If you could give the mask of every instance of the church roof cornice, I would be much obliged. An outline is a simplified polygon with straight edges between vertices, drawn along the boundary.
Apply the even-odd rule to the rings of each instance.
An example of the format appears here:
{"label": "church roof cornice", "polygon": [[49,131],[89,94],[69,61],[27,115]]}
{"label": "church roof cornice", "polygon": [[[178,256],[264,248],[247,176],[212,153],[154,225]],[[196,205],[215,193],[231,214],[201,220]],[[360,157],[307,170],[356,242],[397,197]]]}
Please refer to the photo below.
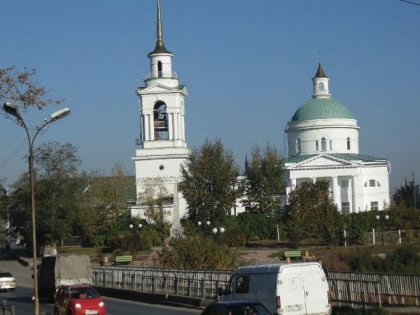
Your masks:
{"label": "church roof cornice", "polygon": [[360,161],[364,163],[373,163],[371,162],[380,163],[388,163],[387,159],[361,154],[349,153],[330,153],[332,154],[324,153],[319,154],[303,155],[289,157],[285,159],[285,164],[291,164],[295,163],[297,164],[305,161],[311,159],[321,156],[331,157],[339,160],[352,162],[356,162]]}

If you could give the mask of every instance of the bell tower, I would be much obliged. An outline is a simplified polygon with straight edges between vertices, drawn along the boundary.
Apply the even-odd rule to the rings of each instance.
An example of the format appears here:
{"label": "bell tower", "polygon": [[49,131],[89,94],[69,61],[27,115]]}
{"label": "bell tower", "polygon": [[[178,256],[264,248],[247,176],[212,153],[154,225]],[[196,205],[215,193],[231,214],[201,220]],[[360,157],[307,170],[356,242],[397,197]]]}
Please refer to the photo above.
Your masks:
{"label": "bell tower", "polygon": [[[168,221],[172,222],[172,229],[171,234],[178,233],[180,228],[180,219],[186,212],[185,201],[177,188],[178,184],[181,179],[181,166],[186,160],[190,154],[185,137],[185,98],[188,94],[186,87],[179,83],[178,76],[172,69],[172,60],[173,54],[164,46],[162,20],[160,0],[157,0],[157,8],[156,41],[155,48],[148,55],[150,62],[150,71],[145,77],[144,86],[137,88],[136,92],[140,101],[140,133],[137,145],[136,155],[133,159],[135,163],[136,181],[136,190],[138,198],[146,190],[145,183],[150,181],[149,179],[158,178],[160,183],[164,184],[167,195],[165,206]],[[131,209],[133,216],[145,217],[141,201],[137,198],[137,205]]]}

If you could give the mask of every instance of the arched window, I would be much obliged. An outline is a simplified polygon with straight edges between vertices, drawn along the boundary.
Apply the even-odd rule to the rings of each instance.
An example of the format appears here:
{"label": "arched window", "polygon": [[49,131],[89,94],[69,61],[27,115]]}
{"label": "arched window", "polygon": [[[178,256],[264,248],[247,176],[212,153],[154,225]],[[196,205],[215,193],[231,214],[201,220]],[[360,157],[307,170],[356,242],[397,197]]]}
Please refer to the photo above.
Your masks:
{"label": "arched window", "polygon": [[323,137],[321,140],[321,151],[327,151],[327,139]]}
{"label": "arched window", "polygon": [[296,141],[296,153],[300,154],[301,152],[301,140],[298,138]]}
{"label": "arched window", "polygon": [[168,125],[168,116],[166,110],[166,104],[160,101],[155,104],[154,109],[154,130],[155,140],[168,140],[169,138]]}
{"label": "arched window", "polygon": [[347,150],[350,150],[351,148],[350,137],[347,137]]}
{"label": "arched window", "polygon": [[158,77],[161,78],[162,76],[162,71],[163,73],[162,66],[162,62],[160,61],[158,61]]}

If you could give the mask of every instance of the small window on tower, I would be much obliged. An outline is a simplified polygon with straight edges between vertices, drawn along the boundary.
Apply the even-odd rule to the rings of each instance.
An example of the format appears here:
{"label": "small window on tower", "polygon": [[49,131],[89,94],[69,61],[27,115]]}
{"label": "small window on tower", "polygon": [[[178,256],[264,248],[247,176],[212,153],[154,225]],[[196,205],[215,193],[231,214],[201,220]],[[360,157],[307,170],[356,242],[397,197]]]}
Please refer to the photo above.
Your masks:
{"label": "small window on tower", "polygon": [[347,150],[350,150],[351,148],[350,137],[347,137]]}
{"label": "small window on tower", "polygon": [[371,207],[370,207],[371,209],[369,210],[379,210],[378,206],[378,202],[376,201],[372,201],[371,203]]}
{"label": "small window on tower", "polygon": [[343,214],[347,214],[350,213],[350,203],[348,202],[342,202],[342,209],[341,209]]}
{"label": "small window on tower", "polygon": [[319,142],[317,139],[315,143],[316,145],[316,150],[318,153],[319,149]]}
{"label": "small window on tower", "polygon": [[324,90],[324,84],[325,83],[321,82],[319,84],[319,89],[322,93]]}
{"label": "small window on tower", "polygon": [[158,77],[161,78],[162,76],[162,71],[163,73],[162,66],[162,62],[160,61],[158,61]]}
{"label": "small window on tower", "polygon": [[321,141],[321,151],[327,151],[327,140],[326,138],[322,138]]}
{"label": "small window on tower", "polygon": [[301,152],[301,140],[298,138],[296,141],[296,151],[299,155]]}

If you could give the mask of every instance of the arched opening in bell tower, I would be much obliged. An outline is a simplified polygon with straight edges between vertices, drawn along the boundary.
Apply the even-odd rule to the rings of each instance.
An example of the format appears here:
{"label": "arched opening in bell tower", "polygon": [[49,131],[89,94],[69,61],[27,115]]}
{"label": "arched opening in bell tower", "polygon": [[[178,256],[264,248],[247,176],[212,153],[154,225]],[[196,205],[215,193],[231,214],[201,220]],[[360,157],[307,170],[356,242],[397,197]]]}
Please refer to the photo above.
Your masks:
{"label": "arched opening in bell tower", "polygon": [[167,106],[164,102],[160,101],[158,101],[154,106],[154,134],[155,140],[169,140],[168,123],[168,115],[166,111]]}

